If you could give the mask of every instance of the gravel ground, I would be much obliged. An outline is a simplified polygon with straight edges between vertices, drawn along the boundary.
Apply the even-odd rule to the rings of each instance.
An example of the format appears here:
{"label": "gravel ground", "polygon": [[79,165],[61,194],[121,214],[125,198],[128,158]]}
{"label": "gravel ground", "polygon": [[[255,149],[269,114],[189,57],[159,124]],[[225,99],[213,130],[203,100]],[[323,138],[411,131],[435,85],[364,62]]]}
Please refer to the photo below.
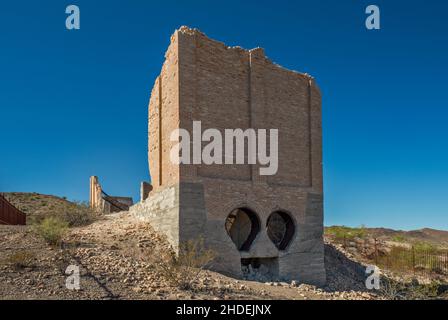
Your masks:
{"label": "gravel ground", "polygon": [[[233,279],[214,272],[203,271],[194,283],[194,289],[181,290],[170,285],[143,253],[153,252],[152,260],[157,261],[157,252],[167,252],[169,248],[164,240],[146,223],[140,222],[125,212],[107,216],[86,227],[71,229],[61,248],[52,248],[34,234],[29,227],[19,226],[0,226],[0,299],[7,299],[217,299],[297,299],[302,300],[313,299],[379,299],[376,295],[366,291],[364,284],[363,266],[347,258],[341,251],[329,244],[326,245],[326,263],[328,279],[327,285],[322,288],[296,283],[269,282],[265,283]],[[68,265],[80,266],[80,290],[68,290],[65,284],[67,276],[65,271]],[[12,266],[11,261],[14,255],[25,256],[27,261],[24,266]]]}

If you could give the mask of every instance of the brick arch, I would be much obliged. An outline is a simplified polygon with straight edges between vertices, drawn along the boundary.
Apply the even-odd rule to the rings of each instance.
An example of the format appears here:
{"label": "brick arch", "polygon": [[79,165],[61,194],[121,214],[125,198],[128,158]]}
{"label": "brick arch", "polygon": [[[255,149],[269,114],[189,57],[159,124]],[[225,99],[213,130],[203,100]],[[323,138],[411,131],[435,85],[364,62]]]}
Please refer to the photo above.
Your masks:
{"label": "brick arch", "polygon": [[297,233],[297,222],[295,219],[293,214],[287,210],[277,209],[270,214],[266,222],[266,229],[268,236],[277,248],[282,251],[286,250],[293,241]]}
{"label": "brick arch", "polygon": [[216,207],[213,209],[218,210],[220,210],[225,213],[226,213],[226,217],[232,210],[239,208],[247,208],[250,210],[254,211],[258,216],[262,225],[264,225],[267,218],[272,211],[266,208],[261,207],[256,203],[253,201],[230,201],[232,202],[228,202],[220,208]]}
{"label": "brick arch", "polygon": [[225,226],[228,235],[239,251],[248,252],[250,249],[254,241],[260,232],[261,230],[261,223],[259,217],[256,212],[246,207],[240,207],[242,208],[237,208],[230,212],[226,219]]}
{"label": "brick arch", "polygon": [[286,213],[287,214],[291,217],[295,225],[298,226],[298,225],[303,223],[303,221],[301,221],[305,218],[305,214],[303,213],[298,213],[300,212],[290,210],[280,206],[276,206],[270,209],[268,215],[268,216],[274,212],[278,212],[277,211]]}
{"label": "brick arch", "polygon": [[296,226],[305,223],[306,213],[307,209],[306,204],[298,206],[290,207],[286,207],[276,204],[278,205],[272,206],[273,207],[267,209],[267,216],[266,220],[268,218],[270,214],[276,211],[281,211],[286,213],[290,215],[294,222]]}
{"label": "brick arch", "polygon": [[[232,241],[237,247],[238,251],[242,251],[246,252],[249,251],[251,246],[255,240],[262,230],[264,224],[264,219],[262,219],[264,212],[256,205],[250,204],[246,201],[239,202],[234,202],[225,206],[224,207],[223,212],[227,215],[224,223],[223,228]],[[231,214],[238,210],[241,210],[246,213],[248,222],[250,219],[250,231],[251,232],[247,231],[247,239],[242,243],[236,243],[228,229],[228,224]]]}

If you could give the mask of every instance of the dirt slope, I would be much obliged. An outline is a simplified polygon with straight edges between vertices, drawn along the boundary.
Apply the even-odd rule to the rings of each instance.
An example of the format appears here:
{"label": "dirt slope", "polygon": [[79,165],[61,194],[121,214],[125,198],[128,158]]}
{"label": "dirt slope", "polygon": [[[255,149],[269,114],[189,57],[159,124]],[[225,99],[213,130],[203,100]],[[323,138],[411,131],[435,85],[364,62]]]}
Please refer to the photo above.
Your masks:
{"label": "dirt slope", "polygon": [[[339,257],[332,248],[327,258],[329,277],[329,286],[322,288],[292,283],[262,283],[233,279],[214,272],[205,271],[198,277],[193,290],[182,290],[170,285],[145,258],[141,256],[142,252],[162,252],[169,249],[166,243],[148,224],[138,221],[126,212],[111,215],[99,220],[88,226],[71,229],[65,238],[63,248],[51,248],[31,232],[29,227],[0,226],[0,298],[5,299],[303,299],[370,299],[374,296],[365,292],[361,280],[351,280],[351,267],[340,265]],[[63,272],[71,264],[79,266],[81,270],[81,291],[71,291],[65,288],[66,277]],[[18,268],[11,265],[11,257],[22,252],[30,253],[31,257],[26,265]],[[346,273],[341,279],[341,270]],[[150,249],[145,251],[139,249]]]}
{"label": "dirt slope", "polygon": [[[158,253],[170,250],[164,238],[157,234],[149,224],[137,220],[126,212],[101,217],[89,225],[70,229],[64,238],[62,246],[57,248],[51,247],[33,233],[31,226],[0,226],[0,299],[301,299],[380,299],[384,297],[379,293],[369,292],[365,287],[365,265],[333,243],[327,241],[325,248],[325,260],[327,275],[327,286],[320,288],[303,284],[275,282],[264,283],[234,279],[206,270],[195,280],[193,289],[181,289],[169,283],[153,262],[160,260]],[[78,205],[57,197],[35,194],[14,193],[9,195],[13,202],[30,216],[43,217],[56,214],[75,208]],[[73,291],[66,288],[66,268],[70,265],[79,266],[81,273],[81,290]],[[439,238],[445,234],[426,229],[425,237]],[[393,232],[379,231],[384,235],[392,237]]]}

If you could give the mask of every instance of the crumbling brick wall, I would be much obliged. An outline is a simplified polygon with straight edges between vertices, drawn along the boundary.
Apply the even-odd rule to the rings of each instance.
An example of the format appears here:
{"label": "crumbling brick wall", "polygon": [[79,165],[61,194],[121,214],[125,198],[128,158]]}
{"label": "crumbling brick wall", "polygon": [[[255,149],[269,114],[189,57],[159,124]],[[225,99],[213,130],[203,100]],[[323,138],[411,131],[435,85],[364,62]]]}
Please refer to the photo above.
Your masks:
{"label": "crumbling brick wall", "polygon": [[109,196],[104,192],[97,176],[90,176],[90,186],[89,205],[92,210],[98,213],[107,214],[115,212],[125,211],[129,210],[129,207],[133,205],[133,200],[131,197]]}

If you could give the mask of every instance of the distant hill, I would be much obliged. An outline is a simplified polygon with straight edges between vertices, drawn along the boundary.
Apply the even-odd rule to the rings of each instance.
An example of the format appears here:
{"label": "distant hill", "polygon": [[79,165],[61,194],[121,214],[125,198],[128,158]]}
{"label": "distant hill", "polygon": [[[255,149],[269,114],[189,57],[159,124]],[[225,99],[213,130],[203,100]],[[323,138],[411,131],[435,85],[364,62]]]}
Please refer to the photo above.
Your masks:
{"label": "distant hill", "polygon": [[30,193],[12,192],[10,193],[3,193],[10,203],[25,213],[29,221],[38,220],[50,215],[59,215],[69,211],[78,210],[83,204],[72,202],[60,197],[35,193]]}
{"label": "distant hill", "polygon": [[[385,228],[346,228],[358,232],[362,229],[366,234],[370,237],[378,238],[391,241],[402,242],[408,242],[412,243],[423,242],[434,244],[440,246],[448,246],[448,231],[426,228],[418,230],[406,231],[389,229]],[[336,229],[342,227],[334,226],[324,228],[327,234],[332,233]]]}

